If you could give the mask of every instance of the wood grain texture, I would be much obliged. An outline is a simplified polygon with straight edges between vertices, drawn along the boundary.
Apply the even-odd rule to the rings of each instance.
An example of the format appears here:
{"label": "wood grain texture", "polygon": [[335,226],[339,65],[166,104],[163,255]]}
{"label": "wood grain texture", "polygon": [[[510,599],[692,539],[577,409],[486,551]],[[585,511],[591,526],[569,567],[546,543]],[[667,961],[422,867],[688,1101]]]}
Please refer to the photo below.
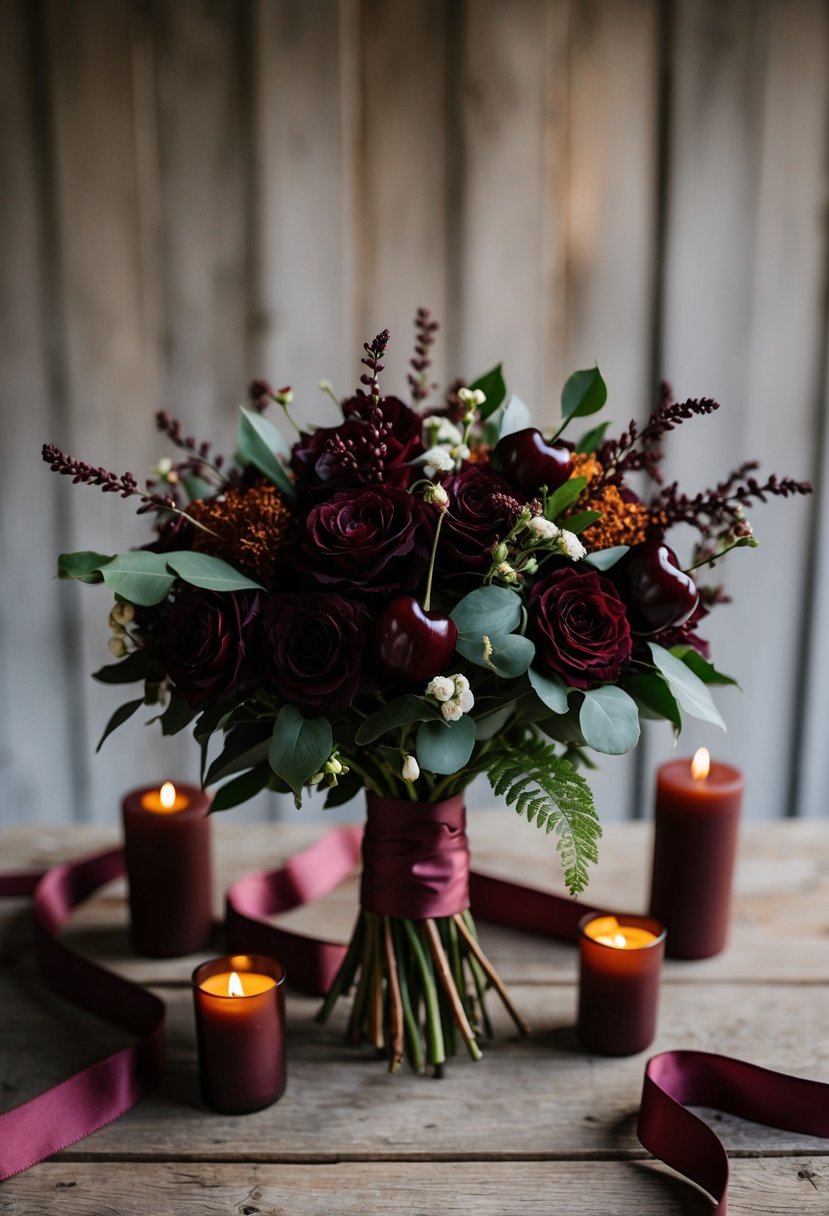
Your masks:
{"label": "wood grain texture", "polygon": [[[645,1216],[707,1216],[711,1209],[709,1199],[656,1162],[549,1163],[345,1164],[322,1166],[175,1164],[116,1164],[48,1163],[2,1185],[7,1216],[29,1216],[34,1207],[45,1216],[89,1216],[90,1211],[136,1216],[173,1209],[184,1216],[223,1216],[232,1212],[247,1216],[347,1216],[377,1213],[402,1216],[450,1213],[454,1216],[552,1216],[565,1210],[569,1216],[603,1216],[630,1211]],[[736,1216],[783,1216],[796,1209],[808,1216],[824,1213],[829,1170],[824,1158],[796,1157],[781,1159],[732,1161],[730,1209]]]}

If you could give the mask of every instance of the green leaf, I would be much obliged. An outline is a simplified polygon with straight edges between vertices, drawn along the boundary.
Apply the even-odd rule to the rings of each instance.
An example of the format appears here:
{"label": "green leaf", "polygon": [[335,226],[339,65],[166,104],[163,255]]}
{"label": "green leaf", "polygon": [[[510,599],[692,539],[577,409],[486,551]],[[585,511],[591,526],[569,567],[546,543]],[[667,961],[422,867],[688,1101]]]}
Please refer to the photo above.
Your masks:
{"label": "green leaf", "polygon": [[100,568],[112,561],[114,557],[96,553],[92,551],[79,551],[59,555],[57,562],[57,578],[62,579],[73,579],[91,584],[98,584],[104,581]]}
{"label": "green leaf", "polygon": [[140,680],[146,680],[157,683],[163,680],[165,674],[163,666],[156,660],[152,658],[143,650],[139,650],[130,654],[122,660],[114,664],[107,665],[95,672],[92,678],[102,683],[110,685],[134,682]]}
{"label": "green leaf", "polygon": [[361,723],[356,731],[355,742],[362,746],[373,742],[386,733],[399,727],[436,718],[442,719],[439,708],[422,698],[412,694],[408,694],[397,698],[382,706]]}
{"label": "green leaf", "polygon": [[605,421],[585,433],[576,445],[576,451],[586,455],[593,454],[602,442],[606,431],[610,424],[609,421]]}
{"label": "green leaf", "polygon": [[524,401],[515,394],[511,394],[502,411],[498,431],[499,438],[509,435],[532,426],[532,416],[529,408]]}
{"label": "green leaf", "polygon": [[268,756],[270,766],[276,775],[286,781],[297,798],[310,777],[319,771],[331,754],[333,743],[332,729],[328,720],[322,717],[306,719],[294,705],[285,705],[280,710],[274,726]]}
{"label": "green leaf", "polygon": [[571,505],[587,485],[586,477],[575,477],[567,480],[548,497],[545,513],[545,517],[549,520],[555,520],[567,507]]}
{"label": "green leaf", "polygon": [[597,688],[585,691],[579,717],[581,729],[588,746],[604,754],[615,755],[624,754],[637,745],[640,735],[640,725],[637,705],[631,696],[619,687],[611,685],[603,685]]}
{"label": "green leaf", "polygon": [[416,738],[416,755],[420,767],[430,772],[441,775],[452,775],[464,768],[471,756],[475,742],[475,720],[465,713],[458,721],[449,723],[441,722],[425,722],[419,727]]}
{"label": "green leaf", "polygon": [[502,371],[501,363],[474,381],[469,387],[473,390],[483,391],[486,396],[486,401],[480,409],[481,418],[486,419],[495,412],[505,399],[507,390]]}
{"label": "green leaf", "polygon": [[324,803],[324,809],[332,809],[343,805],[359,794],[363,786],[363,780],[352,768],[348,773],[338,778],[338,784],[328,788]]}
{"label": "green leaf", "polygon": [[100,739],[96,748],[96,753],[100,751],[103,744],[109,735],[132,716],[144,703],[144,698],[142,697],[121,705],[112,715]]}
{"label": "green leaf", "polygon": [[636,672],[627,676],[625,680],[625,689],[635,700],[639,708],[640,716],[655,720],[667,720],[672,724],[677,734],[681,731],[682,721],[679,706],[672,692],[662,677],[656,672],[640,673]]}
{"label": "green leaf", "polygon": [[242,408],[238,425],[237,444],[240,455],[272,481],[283,494],[290,497],[295,496],[295,486],[287,470],[277,455],[278,451],[284,451],[285,441],[276,427],[267,419],[257,412]]}
{"label": "green leaf", "polygon": [[154,605],[164,600],[171,589],[176,577],[167,570],[167,555],[141,550],[136,550],[124,555],[117,555],[102,567],[103,580],[110,589],[131,603],[146,606]]}
{"label": "green leaf", "polygon": [[719,671],[692,647],[672,647],[671,652],[687,666],[706,684],[732,685],[738,687],[738,682],[731,677]]}
{"label": "green leaf", "polygon": [[232,808],[252,798],[267,786],[272,775],[270,767],[267,763],[263,763],[233,779],[220,788],[214,795],[209,810],[211,814]]}
{"label": "green leaf", "polygon": [[[222,751],[211,764],[203,781],[203,786],[209,786],[233,774],[259,765],[267,761],[269,753],[270,737],[256,738],[248,728],[236,728],[227,733],[225,745]],[[261,737],[261,730],[257,732]]]}
{"label": "green leaf", "polygon": [[195,739],[199,742],[205,741],[216,731],[221,728],[230,717],[232,712],[226,705],[212,707],[202,712],[195,725],[193,733]]}
{"label": "green leaf", "polygon": [[172,736],[178,733],[189,725],[197,715],[198,711],[192,709],[183,698],[172,696],[165,710],[159,717],[163,736]]}
{"label": "green leaf", "polygon": [[483,742],[498,736],[515,712],[516,704],[513,700],[483,717],[477,718],[475,722],[475,736],[476,742]]}
{"label": "green leaf", "polygon": [[531,640],[519,634],[508,634],[491,637],[492,652],[486,662],[487,667],[503,678],[512,679],[526,673],[535,656],[535,646]]}
{"label": "green leaf", "polygon": [[459,640],[468,640],[481,647],[483,635],[492,636],[512,633],[519,625],[522,615],[522,602],[520,596],[505,587],[485,586],[471,591],[456,605],[450,615],[458,630]]}
{"label": "green leaf", "polygon": [[566,685],[557,677],[542,673],[531,667],[528,673],[530,682],[537,695],[546,706],[556,714],[565,714],[568,709],[568,695]]}
{"label": "green leaf", "polygon": [[713,724],[726,731],[726,726],[705,684],[684,662],[656,643],[648,643],[655,665],[662,674],[680,705],[690,715]]}
{"label": "green leaf", "polygon": [[598,550],[588,554],[584,560],[597,569],[601,571],[605,571],[613,567],[630,548],[626,545],[618,545],[602,550]]}
{"label": "green leaf", "polygon": [[592,414],[599,411],[607,401],[607,388],[597,365],[593,368],[574,372],[567,380],[562,391],[561,401],[563,421]]}
{"label": "green leaf", "polygon": [[556,847],[561,857],[568,889],[573,896],[583,892],[588,880],[587,865],[598,860],[597,844],[601,831],[590,787],[569,762],[557,756],[553,745],[531,738],[520,744],[505,744],[488,757],[487,773],[494,793],[530,822],[556,836]]}
{"label": "green leaf", "polygon": [[249,589],[265,590],[260,584],[241,574],[223,560],[195,551],[177,551],[165,554],[167,566],[184,581],[196,587],[221,592]]}
{"label": "green leaf", "polygon": [[592,510],[582,511],[560,521],[561,525],[575,534],[579,534],[597,520],[601,518],[601,512]]}

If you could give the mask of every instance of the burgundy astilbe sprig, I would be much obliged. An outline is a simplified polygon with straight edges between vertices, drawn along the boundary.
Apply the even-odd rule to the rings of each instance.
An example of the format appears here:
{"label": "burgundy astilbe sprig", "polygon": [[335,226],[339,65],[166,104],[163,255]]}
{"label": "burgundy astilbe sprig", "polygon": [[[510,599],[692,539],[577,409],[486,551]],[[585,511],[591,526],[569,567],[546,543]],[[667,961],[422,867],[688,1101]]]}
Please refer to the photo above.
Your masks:
{"label": "burgundy astilbe sprig", "polygon": [[268,381],[262,378],[258,378],[251,381],[248,387],[248,396],[251,407],[261,414],[271,403],[275,399],[276,391]]}
{"label": "burgundy astilbe sprig", "polygon": [[436,333],[439,328],[439,323],[431,319],[430,310],[421,307],[417,310],[415,318],[415,352],[410,361],[412,371],[408,373],[407,380],[411,390],[413,402],[416,406],[423,401],[438,385],[428,383],[431,361],[430,350],[434,343]]}
{"label": "burgundy astilbe sprig", "polygon": [[366,353],[360,362],[368,368],[370,374],[363,373],[360,378],[361,383],[369,388],[371,397],[376,401],[380,399],[379,373],[385,369],[381,361],[385,354],[389,341],[390,335],[388,329],[384,329],[369,343],[364,343],[363,348]]}
{"label": "burgundy astilbe sprig", "polygon": [[222,471],[226,459],[220,454],[211,455],[212,443],[208,441],[198,442],[193,435],[185,435],[181,421],[171,415],[165,410],[156,411],[155,420],[158,431],[166,435],[174,445],[188,454],[187,459],[178,463],[173,467],[178,477],[189,473],[216,481],[218,485],[225,486],[227,479]]}
{"label": "burgundy astilbe sprig", "polygon": [[646,424],[641,429],[635,419],[630,422],[628,429],[617,438],[607,441],[600,446],[596,454],[604,470],[600,484],[617,484],[627,473],[644,472],[658,484],[662,483],[660,464],[664,454],[658,445],[665,435],[692,417],[707,416],[719,409],[719,403],[710,398],[690,399],[675,403],[670,385],[663,381],[661,386],[660,403],[652,412]]}
{"label": "burgundy astilbe sprig", "polygon": [[714,487],[691,496],[681,493],[677,481],[664,487],[650,505],[653,510],[663,512],[667,527],[680,523],[687,523],[699,530],[703,543],[714,536],[720,540],[747,539],[751,536],[750,526],[743,516],[744,508],[754,502],[766,502],[769,497],[787,498],[794,495],[807,495],[813,491],[809,482],[786,477],[782,479],[773,474],[762,485],[753,474],[760,467],[755,460],[743,463],[724,480]]}

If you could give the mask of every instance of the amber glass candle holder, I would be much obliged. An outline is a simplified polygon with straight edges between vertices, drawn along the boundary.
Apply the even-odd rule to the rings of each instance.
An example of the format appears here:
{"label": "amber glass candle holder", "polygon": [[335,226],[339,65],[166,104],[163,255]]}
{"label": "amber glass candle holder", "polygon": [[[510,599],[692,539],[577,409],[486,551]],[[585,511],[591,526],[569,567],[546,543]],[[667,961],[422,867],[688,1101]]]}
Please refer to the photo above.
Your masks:
{"label": "amber glass candle holder", "polygon": [[198,1049],[200,1089],[205,1104],[217,1111],[232,1114],[248,1113],[270,1106],[282,1096],[286,1082],[285,1023],[283,985],[286,971],[279,961],[261,955],[234,955],[215,959],[196,967],[192,977]]}
{"label": "amber glass candle holder", "polygon": [[578,1034],[585,1046],[596,1053],[617,1056],[633,1055],[647,1048],[655,1038],[662,961],[664,956],[665,926],[652,918],[634,915],[608,916],[589,912],[579,923],[580,970],[578,1008]]}

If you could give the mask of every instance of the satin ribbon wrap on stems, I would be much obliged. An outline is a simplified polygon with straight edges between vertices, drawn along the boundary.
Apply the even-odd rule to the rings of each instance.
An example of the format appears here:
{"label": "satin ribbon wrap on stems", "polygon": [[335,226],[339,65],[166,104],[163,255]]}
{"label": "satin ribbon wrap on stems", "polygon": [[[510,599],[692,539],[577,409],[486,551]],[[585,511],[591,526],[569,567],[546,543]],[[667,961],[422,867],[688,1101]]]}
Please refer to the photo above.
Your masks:
{"label": "satin ribbon wrap on stems", "polygon": [[[123,852],[119,848],[55,867],[43,876],[32,873],[0,875],[0,897],[19,898],[33,893],[38,950],[44,981],[67,999],[139,1036],[138,1042],[97,1062],[28,1102],[0,1116],[0,1179],[8,1178],[88,1135],[128,1110],[159,1081],[163,1066],[164,1005],[156,996],[75,953],[55,936],[75,906],[124,872]],[[712,1195],[718,1216],[727,1216],[728,1156],[713,1130],[685,1106],[706,1105],[756,1122],[829,1138],[829,1084],[778,1073],[746,1062],[699,1051],[675,1050],[652,1057],[646,1068],[638,1132],[644,1147]],[[358,828],[336,828],[277,870],[249,875],[228,889],[228,928],[232,951],[258,951],[281,959],[294,986],[318,996],[326,991],[343,958],[345,946],[272,926],[267,919],[325,895],[352,873],[360,858],[362,832]],[[578,921],[590,909],[577,901],[473,872],[469,874],[472,908],[479,919],[571,943],[576,940]]]}

